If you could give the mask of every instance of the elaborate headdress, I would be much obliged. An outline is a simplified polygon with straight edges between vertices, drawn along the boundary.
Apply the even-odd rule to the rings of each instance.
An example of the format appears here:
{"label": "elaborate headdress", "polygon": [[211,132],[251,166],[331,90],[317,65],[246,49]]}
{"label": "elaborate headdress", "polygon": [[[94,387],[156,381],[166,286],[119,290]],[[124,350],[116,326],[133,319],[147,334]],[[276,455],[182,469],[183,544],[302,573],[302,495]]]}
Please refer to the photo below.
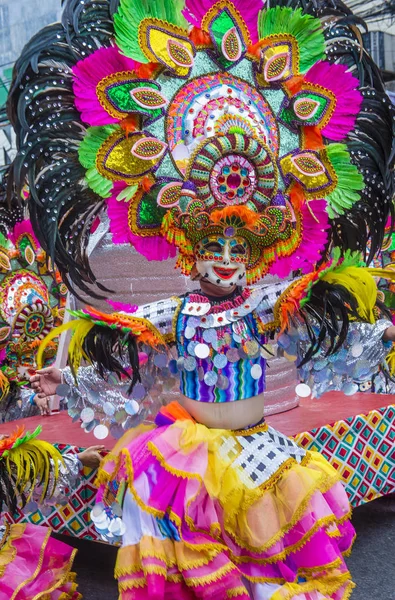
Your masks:
{"label": "elaborate headdress", "polygon": [[46,498],[51,496],[54,492],[59,473],[59,467],[62,463],[62,458],[58,450],[50,444],[42,440],[36,439],[41,432],[40,426],[33,433],[25,432],[24,427],[18,427],[12,434],[5,438],[0,438],[0,513],[6,508],[12,515],[18,508],[23,507],[34,495],[39,498],[41,502]]}
{"label": "elaborate headdress", "polygon": [[333,244],[342,250],[365,250],[369,238],[373,255],[381,245],[393,193],[393,155],[394,113],[376,68],[362,46],[357,20],[341,2],[309,2],[275,0],[265,4],[257,0],[171,0],[164,2],[138,0],[66,0],[62,23],[46,27],[27,45],[17,63],[9,101],[9,116],[16,130],[19,147],[11,178],[19,189],[27,182],[30,188],[30,213],[36,234],[68,283],[73,283],[84,289],[94,281],[85,252],[92,226],[103,209],[107,210],[114,243],[129,242],[148,258],[162,260],[179,251],[178,264],[187,274],[194,263],[194,245],[210,233],[243,236],[250,248],[246,280],[252,283],[268,272],[284,276],[297,269],[310,273]]}
{"label": "elaborate headdress", "polygon": [[[63,323],[67,292],[67,288],[62,282],[59,272],[48,263],[47,258],[34,233],[30,221],[25,219],[17,209],[8,209],[1,205],[0,218],[0,238],[0,368],[1,376],[0,383],[2,391],[0,398],[6,396],[10,383],[21,384],[26,383],[27,374],[23,375],[19,368],[29,369],[34,367],[36,354],[41,340],[55,327]],[[57,344],[53,343],[47,347],[44,362],[48,365],[53,363],[56,356]]]}

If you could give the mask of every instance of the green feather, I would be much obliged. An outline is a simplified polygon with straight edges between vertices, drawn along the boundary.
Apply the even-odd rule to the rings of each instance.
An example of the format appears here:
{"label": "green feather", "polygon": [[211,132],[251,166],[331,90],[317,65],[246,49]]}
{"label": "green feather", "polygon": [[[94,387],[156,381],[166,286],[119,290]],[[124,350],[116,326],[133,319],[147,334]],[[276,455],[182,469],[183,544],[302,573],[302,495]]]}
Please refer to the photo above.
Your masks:
{"label": "green feather", "polygon": [[9,240],[6,239],[4,235],[0,233],[0,246],[4,247],[2,248],[7,248],[9,245]]}
{"label": "green feather", "polygon": [[88,185],[91,189],[103,198],[107,198],[111,196],[111,192],[113,187],[113,182],[107,179],[100,174],[95,167],[92,167],[86,171],[85,178]]}
{"label": "green feather", "polygon": [[79,160],[84,168],[89,169],[96,165],[96,157],[99,150],[102,145],[108,138],[113,133],[120,130],[120,127],[116,125],[106,125],[108,126],[96,127],[92,127],[88,128],[86,134],[79,147],[78,152]]}
{"label": "green feather", "polygon": [[327,146],[326,151],[328,157],[335,171],[338,180],[336,188],[326,198],[328,202],[327,213],[332,218],[343,214],[352,208],[354,204],[360,200],[360,192],[364,187],[364,182],[362,174],[358,171],[357,167],[351,163],[350,155],[346,145],[334,143]]}
{"label": "green feather", "polygon": [[113,185],[112,181],[108,180],[99,173],[96,168],[96,158],[100,148],[112,133],[121,129],[115,125],[108,125],[108,126],[88,128],[87,132],[79,147],[78,153],[80,162],[85,169],[87,169],[85,176],[87,184],[92,190],[103,198],[109,198]]}
{"label": "green feather", "polygon": [[140,22],[147,18],[156,18],[185,29],[189,27],[181,12],[184,7],[184,0],[121,0],[119,9],[114,16],[115,39],[118,46],[125,55],[133,59],[142,63],[149,62],[142,49],[139,44],[139,36],[138,34]]}
{"label": "green feather", "polygon": [[260,38],[262,39],[274,34],[289,34],[296,38],[298,44],[300,57],[300,72],[305,73],[319,60],[325,58],[325,41],[320,20],[309,15],[302,13],[302,9],[295,10],[291,8],[278,6],[267,10],[260,11],[258,22],[258,29]]}

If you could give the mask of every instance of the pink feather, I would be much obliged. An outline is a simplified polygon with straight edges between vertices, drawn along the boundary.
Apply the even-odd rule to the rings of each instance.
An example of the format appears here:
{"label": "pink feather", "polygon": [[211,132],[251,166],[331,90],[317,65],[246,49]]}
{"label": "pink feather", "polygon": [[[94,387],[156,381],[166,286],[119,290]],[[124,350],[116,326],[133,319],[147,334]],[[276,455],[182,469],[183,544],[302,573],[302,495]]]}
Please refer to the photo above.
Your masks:
{"label": "pink feather", "polygon": [[13,244],[15,247],[18,243],[18,240],[24,235],[28,235],[32,239],[35,249],[38,250],[41,246],[39,242],[34,233],[30,220],[26,219],[24,221],[16,223],[12,231],[8,234],[8,238]]}
{"label": "pink feather", "polygon": [[122,201],[118,201],[117,197],[126,186],[123,182],[116,182],[114,185],[112,195],[107,201],[108,214],[110,221],[110,231],[112,234],[113,243],[118,244],[130,243],[138,252],[149,260],[163,261],[176,256],[176,250],[175,246],[170,244],[161,236],[154,236],[150,237],[144,236],[138,236],[132,233],[128,225],[128,203]]}
{"label": "pink feather", "polygon": [[97,126],[110,124],[119,122],[119,120],[109,115],[101,105],[96,93],[96,89],[99,82],[104,78],[115,73],[123,71],[132,71],[137,70],[141,64],[120,54],[119,49],[114,47],[101,48],[85,59],[77,63],[73,68],[74,81],[73,86],[76,107],[81,114],[82,120],[92,126]]}
{"label": "pink feather", "polygon": [[323,250],[328,240],[328,230],[330,226],[326,208],[327,204],[325,200],[315,200],[309,202],[310,210],[306,202],[301,210],[302,216],[302,238],[301,243],[295,252],[290,257],[281,257],[276,260],[270,268],[269,273],[283,278],[287,277],[292,272],[301,269],[303,273],[307,273],[311,271],[316,263],[321,259]]}
{"label": "pink feather", "polygon": [[[231,2],[244,20],[249,31],[252,43],[256,43],[259,39],[258,30],[258,17],[259,13],[263,8],[265,3],[261,0],[231,0]],[[182,12],[184,16],[190,24],[200,29],[203,18],[206,14],[218,0],[186,0],[184,9]]]}
{"label": "pink feather", "polygon": [[348,71],[346,66],[341,64],[334,64],[324,61],[319,61],[311,68],[305,76],[305,80],[311,83],[319,85],[331,91],[336,98],[336,108],[328,124],[322,131],[323,135],[329,139],[336,141],[342,141],[353,128],[354,128],[357,116],[360,111],[363,99],[361,94],[358,89],[360,82]]}
{"label": "pink feather", "polygon": [[126,303],[119,302],[110,300],[106,300],[106,301],[115,311],[120,312],[133,313],[137,311],[138,307],[137,305],[133,305]]}

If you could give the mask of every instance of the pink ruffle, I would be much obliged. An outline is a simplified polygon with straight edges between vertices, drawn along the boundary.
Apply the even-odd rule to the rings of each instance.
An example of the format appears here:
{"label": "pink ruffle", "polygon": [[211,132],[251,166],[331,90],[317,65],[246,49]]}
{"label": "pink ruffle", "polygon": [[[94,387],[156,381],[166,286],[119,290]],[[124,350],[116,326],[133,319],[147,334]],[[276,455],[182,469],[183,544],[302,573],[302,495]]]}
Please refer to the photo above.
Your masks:
{"label": "pink ruffle", "polygon": [[311,68],[305,76],[305,80],[311,83],[319,85],[331,91],[334,95],[336,99],[336,107],[330,121],[322,131],[323,135],[333,141],[342,141],[354,127],[357,116],[361,108],[363,98],[358,89],[360,82],[350,73],[345,65],[331,63],[324,61],[319,61]]}
{"label": "pink ruffle", "polygon": [[98,83],[106,77],[115,73],[123,71],[132,71],[137,69],[141,64],[121,54],[116,46],[107,48],[101,48],[83,60],[78,62],[73,68],[74,81],[73,86],[76,108],[81,114],[82,120],[92,126],[100,126],[119,122],[119,119],[110,116],[102,106],[97,95],[96,90]]}
{"label": "pink ruffle", "polygon": [[[50,530],[39,526],[28,524],[22,536],[12,542],[16,552],[14,559],[6,567],[4,573],[0,580],[0,600],[8,600],[12,597],[18,600],[49,598],[51,600],[77,600],[82,597],[76,591],[73,582],[73,575],[70,571],[73,562],[75,551],[69,546],[48,536]],[[18,593],[14,595],[17,589]]]}
{"label": "pink ruffle", "polygon": [[[336,479],[335,471],[327,466],[327,471],[334,474],[323,493],[317,489],[317,481],[326,481],[328,473],[320,473],[321,457],[301,465],[295,461],[271,483],[264,484],[263,493],[258,493],[256,503],[237,512],[237,524],[242,536],[247,526],[258,541],[265,519],[283,520],[287,514],[292,521],[288,527],[279,527],[278,532],[260,548],[248,546],[229,530],[228,504],[222,505],[216,496],[208,493],[204,483],[213,450],[209,443],[195,443],[188,433],[189,450],[185,450],[181,431],[174,425],[161,427],[140,434],[127,444],[122,453],[120,468],[111,474],[113,462],[109,462],[103,469],[110,474],[110,480],[128,481],[133,492],[135,507],[131,524],[134,533],[130,537],[138,540],[137,532],[143,531],[142,536],[149,537],[148,519],[152,520],[152,544],[162,543],[155,532],[160,514],[168,515],[168,522],[172,524],[173,535],[165,538],[164,544],[174,539],[175,562],[162,559],[159,553],[145,551],[140,555],[141,565],[126,563],[130,572],[119,572],[120,600],[139,600],[143,598],[166,600],[171,598],[211,600],[225,600],[233,590],[239,590],[237,597],[247,600],[255,584],[263,586],[277,580],[278,587],[290,585],[300,586],[301,594],[285,596],[294,600],[320,600],[324,598],[340,600],[352,584],[342,555],[351,549],[355,531],[347,519],[349,504],[344,488]],[[177,545],[185,544],[194,554],[195,564],[179,562]],[[317,590],[303,592],[303,581],[313,581],[317,579]],[[327,576],[328,582],[325,595],[321,595],[321,583]],[[97,501],[102,501],[106,487],[99,488]],[[125,546],[119,553],[127,552],[136,546]],[[196,559],[200,551],[203,560],[198,565]],[[212,531],[212,525],[219,523],[220,530]],[[288,496],[297,493],[298,503]],[[298,519],[295,515],[300,507],[302,511]],[[130,509],[124,507],[124,518]],[[140,511],[141,524],[135,510]],[[273,513],[273,501],[277,507]]]}

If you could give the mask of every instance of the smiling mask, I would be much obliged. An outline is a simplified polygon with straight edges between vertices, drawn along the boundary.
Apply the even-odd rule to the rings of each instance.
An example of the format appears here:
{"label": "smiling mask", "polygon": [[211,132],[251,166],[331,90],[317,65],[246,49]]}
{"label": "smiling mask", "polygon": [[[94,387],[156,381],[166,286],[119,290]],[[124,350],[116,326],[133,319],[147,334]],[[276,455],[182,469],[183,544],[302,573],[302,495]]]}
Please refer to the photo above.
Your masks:
{"label": "smiling mask", "polygon": [[239,237],[228,238],[213,235],[205,238],[195,246],[196,263],[196,267],[202,278],[216,285],[223,287],[231,287],[237,284],[245,276],[246,266],[250,252],[247,242]]}

